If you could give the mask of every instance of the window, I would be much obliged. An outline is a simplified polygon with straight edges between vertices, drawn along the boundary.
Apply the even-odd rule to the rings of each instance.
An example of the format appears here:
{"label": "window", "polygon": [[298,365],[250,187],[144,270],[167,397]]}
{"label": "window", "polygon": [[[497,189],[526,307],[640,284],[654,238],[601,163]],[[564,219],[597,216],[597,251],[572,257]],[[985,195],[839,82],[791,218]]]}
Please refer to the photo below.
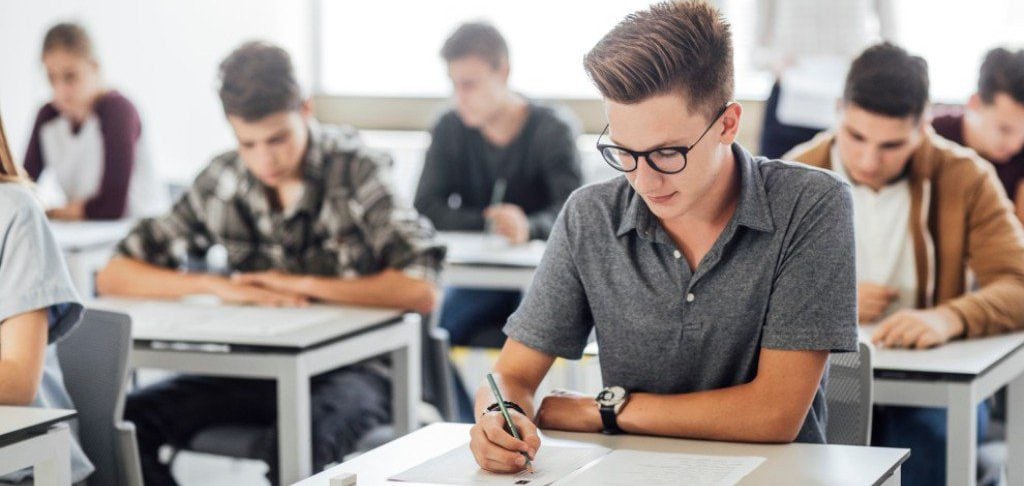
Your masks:
{"label": "window", "polygon": [[[446,37],[463,21],[490,20],[503,34],[509,43],[511,60],[511,86],[531,97],[568,99],[597,98],[598,94],[582,69],[582,57],[613,26],[628,13],[648,7],[650,0],[618,0],[612,3],[581,0],[520,0],[515,2],[470,0],[359,2],[339,0],[315,0],[317,4],[319,74],[318,89],[321,94],[378,97],[446,97],[451,90],[439,51]],[[768,85],[764,75],[752,76],[748,73],[750,45],[753,34],[754,0],[730,0],[724,11],[732,23],[735,38],[738,96],[766,97]]]}
{"label": "window", "polygon": [[[896,2],[896,17],[898,41],[910,52],[925,58],[929,65],[932,100],[938,102],[963,103],[976,88],[978,71],[985,53],[992,48],[1002,46],[1019,48],[1024,42],[1024,3],[1019,0],[973,0],[967,3],[960,0],[934,0],[930,2]],[[927,7],[927,14],[921,13]]]}

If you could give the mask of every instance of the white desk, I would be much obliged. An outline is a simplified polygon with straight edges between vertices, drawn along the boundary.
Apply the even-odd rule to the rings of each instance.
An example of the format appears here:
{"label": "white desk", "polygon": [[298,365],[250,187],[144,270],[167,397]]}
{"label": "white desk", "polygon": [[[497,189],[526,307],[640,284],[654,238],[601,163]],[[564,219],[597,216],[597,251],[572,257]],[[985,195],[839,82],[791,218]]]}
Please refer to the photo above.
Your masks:
{"label": "white desk", "polygon": [[0,476],[29,467],[33,468],[34,484],[38,486],[67,486],[71,484],[70,454],[71,436],[67,424],[62,423],[75,417],[76,412],[72,410],[0,406]]}
{"label": "white desk", "polygon": [[117,243],[127,235],[135,222],[128,220],[118,220],[116,221],[91,221],[73,222],[51,221],[50,225],[56,240],[64,255],[73,282],[83,297],[87,298],[94,295],[93,274],[105,265]]}
{"label": "white desk", "polygon": [[[942,407],[947,409],[947,485],[972,485],[976,483],[977,443],[977,405],[1008,384],[1007,423],[1007,475],[1009,484],[1024,484],[1024,332],[1011,334],[987,338],[952,342],[940,347],[922,351],[912,350],[876,349],[872,359],[874,367],[873,395],[875,404],[926,407]],[[862,340],[871,331],[862,329]]]}
{"label": "white desk", "polygon": [[544,242],[532,241],[522,245],[508,245],[502,238],[484,233],[464,232],[439,232],[438,239],[447,246],[446,265],[443,275],[444,284],[448,286],[487,289],[526,290],[529,286],[536,268],[539,264],[543,255],[545,246]]}
{"label": "white desk", "polygon": [[314,376],[379,355],[390,355],[392,362],[392,402],[395,429],[399,435],[412,431],[416,423],[415,411],[420,399],[420,315],[391,310],[333,306],[312,306],[308,308],[261,308],[195,303],[117,299],[98,299],[90,307],[128,313],[132,317],[134,347],[130,361],[136,368],[152,368],[215,376],[273,379],[277,381],[279,448],[281,484],[288,484],[311,475],[310,379]]}
{"label": "white desk", "polygon": [[[1010,484],[1024,484],[1024,332],[994,337],[957,341],[929,350],[875,349],[872,359],[874,371],[873,398],[874,404],[947,408],[947,485],[972,485],[976,483],[977,452],[977,405],[1004,386],[1008,386],[1007,421],[1007,476]],[[588,356],[598,355],[597,343],[590,343],[584,352]],[[872,328],[860,329],[861,339],[868,341]]]}
{"label": "white desk", "polygon": [[[810,444],[764,445],[676,439],[624,435],[620,436],[556,432],[544,432],[544,443],[553,444],[552,439],[597,444],[613,449],[625,449],[710,455],[755,456],[765,457],[766,461],[742,480],[741,485],[810,485],[833,484],[868,485],[875,484],[899,484],[901,463],[908,457],[908,450],[902,449]],[[342,472],[355,472],[359,485],[408,484],[388,482],[387,478],[468,442],[470,424],[434,424],[380,447],[301,482],[295,486],[328,486],[330,478]],[[538,454],[544,454],[543,442]]]}

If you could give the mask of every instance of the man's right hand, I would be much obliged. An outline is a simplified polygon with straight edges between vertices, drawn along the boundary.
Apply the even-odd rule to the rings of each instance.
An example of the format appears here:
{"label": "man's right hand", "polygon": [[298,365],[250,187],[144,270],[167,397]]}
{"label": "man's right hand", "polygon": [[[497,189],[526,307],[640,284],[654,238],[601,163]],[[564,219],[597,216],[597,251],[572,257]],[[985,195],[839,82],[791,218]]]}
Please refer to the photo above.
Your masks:
{"label": "man's right hand", "polygon": [[515,439],[505,428],[506,423],[501,412],[489,412],[480,417],[471,430],[470,448],[479,466],[485,470],[497,473],[514,473],[525,469],[525,459],[520,452],[525,452],[531,459],[535,458],[541,443],[536,427],[530,419],[514,410],[508,410],[522,440]]}
{"label": "man's right hand", "polygon": [[308,299],[300,295],[276,291],[248,284],[238,283],[225,279],[219,279],[212,287],[212,293],[226,303],[239,304],[249,304],[270,307],[299,307],[308,305]]}
{"label": "man's right hand", "polygon": [[858,319],[861,324],[873,323],[879,320],[891,304],[897,299],[899,294],[898,290],[881,285],[865,282],[858,283]]}

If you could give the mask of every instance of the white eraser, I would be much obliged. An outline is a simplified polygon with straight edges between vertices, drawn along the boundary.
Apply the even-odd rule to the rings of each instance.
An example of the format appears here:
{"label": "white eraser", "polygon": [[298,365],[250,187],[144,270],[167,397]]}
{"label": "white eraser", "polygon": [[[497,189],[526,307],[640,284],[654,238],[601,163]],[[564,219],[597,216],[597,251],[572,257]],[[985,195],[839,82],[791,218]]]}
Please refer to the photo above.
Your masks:
{"label": "white eraser", "polygon": [[357,478],[355,473],[343,472],[335,476],[330,479],[330,486],[355,486]]}

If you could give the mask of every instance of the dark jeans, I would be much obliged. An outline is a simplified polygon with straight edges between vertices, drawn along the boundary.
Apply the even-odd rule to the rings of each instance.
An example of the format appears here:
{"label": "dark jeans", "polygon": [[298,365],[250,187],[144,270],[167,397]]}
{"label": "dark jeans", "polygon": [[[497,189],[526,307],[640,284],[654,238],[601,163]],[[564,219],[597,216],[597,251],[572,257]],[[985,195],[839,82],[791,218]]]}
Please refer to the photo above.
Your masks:
{"label": "dark jeans", "polygon": [[821,130],[816,128],[802,127],[782,124],[777,117],[780,88],[777,81],[773,86],[765,107],[765,111],[760,141],[760,154],[770,159],[777,159],[796,146],[811,139]]}
{"label": "dark jeans", "polygon": [[522,297],[521,291],[486,290],[446,287],[439,325],[448,331],[451,344],[455,346],[480,345],[482,340],[485,347],[500,347],[505,339],[501,330],[509,316],[516,310]]}
{"label": "dark jeans", "polygon": [[[276,421],[276,383],[270,380],[236,379],[183,375],[134,391],[127,397],[124,417],[135,424],[146,486],[176,485],[169,466],[161,463],[158,457],[159,448],[166,444],[180,449],[186,447],[197,432],[212,426],[233,424],[266,427],[267,433],[252,452],[251,457],[260,458],[270,466],[269,479],[276,485],[278,460],[276,431],[273,427]],[[313,470],[318,471],[330,463],[339,461],[354,449],[356,442],[367,432],[377,426],[390,422],[390,383],[387,378],[360,365],[355,365],[318,376],[311,381],[312,440]]]}
{"label": "dark jeans", "polygon": [[[908,448],[912,451],[909,458],[902,466],[902,484],[906,486],[931,485],[946,485],[946,465],[947,413],[945,409],[884,406],[874,406],[872,437],[872,445],[877,446]],[[978,419],[977,430],[979,443],[985,434],[989,417],[988,401],[980,403],[977,413]]]}

